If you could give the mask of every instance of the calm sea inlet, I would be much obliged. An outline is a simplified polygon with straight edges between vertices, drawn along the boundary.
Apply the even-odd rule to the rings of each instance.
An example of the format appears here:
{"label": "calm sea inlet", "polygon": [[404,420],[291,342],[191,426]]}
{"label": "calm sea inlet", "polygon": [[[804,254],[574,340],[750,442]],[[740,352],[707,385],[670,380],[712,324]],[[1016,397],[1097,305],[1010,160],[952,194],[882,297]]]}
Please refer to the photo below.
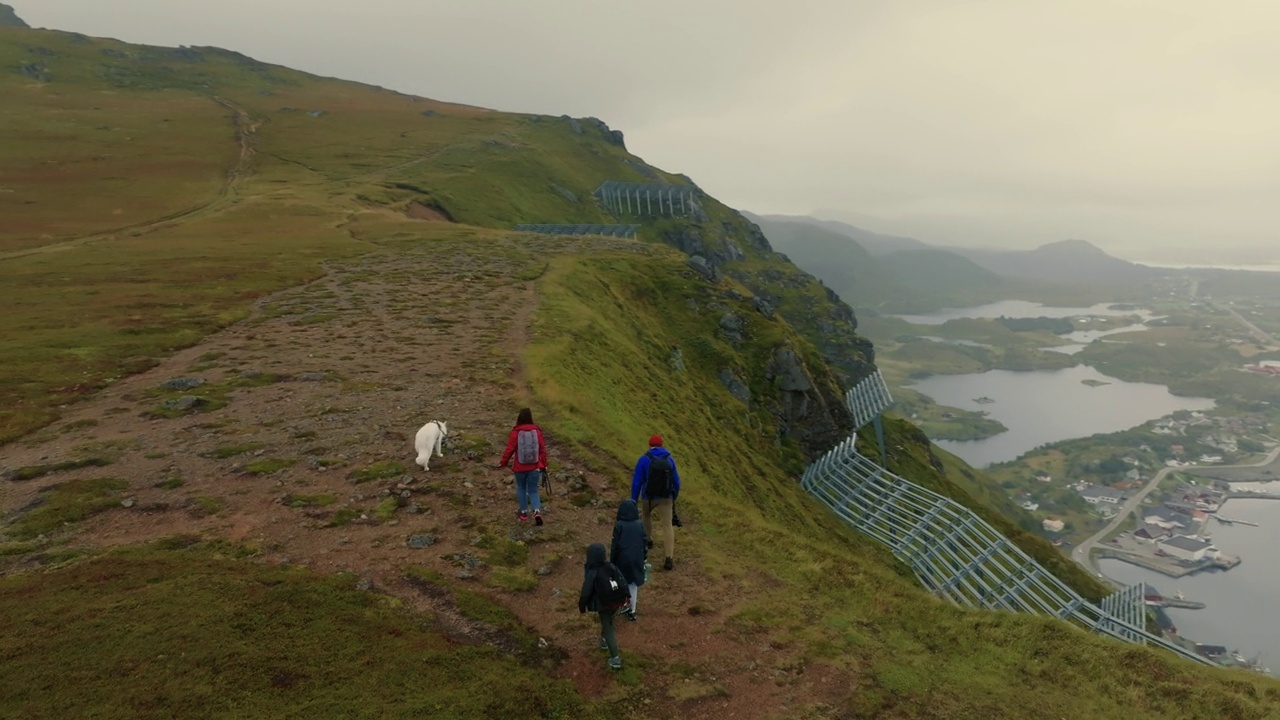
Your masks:
{"label": "calm sea inlet", "polygon": [[[937,443],[976,467],[1006,461],[1045,443],[1126,429],[1179,409],[1206,410],[1214,406],[1213,400],[1172,396],[1164,386],[1118,381],[1084,365],[1064,370],[1027,372],[991,371],[979,374],[929,377],[913,386],[938,402],[960,408],[985,411],[1011,429],[1007,432],[981,441]],[[1220,511],[1226,517],[1256,522],[1260,527],[1227,526],[1211,521],[1208,529],[1215,544],[1225,552],[1242,557],[1243,563],[1230,571],[1201,573],[1176,580],[1120,561],[1103,559],[1099,566],[1106,575],[1127,585],[1142,581],[1171,596],[1180,589],[1188,599],[1207,603],[1206,610],[1167,610],[1169,617],[1182,635],[1199,642],[1224,645],[1251,658],[1260,654],[1263,664],[1280,671],[1280,624],[1275,621],[1275,609],[1280,600],[1280,576],[1270,560],[1280,545],[1280,500],[1230,500]],[[903,316],[916,324],[940,324],[949,319],[964,317],[1073,317],[1083,315],[1137,315],[1150,320],[1148,313],[1106,308],[1051,308],[1015,300],[975,308],[946,310],[929,316]],[[1238,488],[1266,489],[1280,496],[1280,482]],[[1082,333],[1069,339],[1084,342],[1100,339],[1106,332],[1087,336]],[[1093,388],[1082,383],[1085,379],[1111,383]],[[990,398],[994,403],[976,403],[982,397]]]}
{"label": "calm sea inlet", "polygon": [[[1104,375],[1092,367],[1082,365],[1060,370],[1021,372],[995,370],[975,374],[931,376],[910,386],[944,405],[975,411],[984,411],[1010,429],[1006,432],[978,441],[937,441],[938,445],[976,467],[1012,460],[1026,452],[1047,443],[1128,429],[1178,410],[1206,410],[1215,406],[1211,399],[1174,396],[1162,385],[1126,382]],[[939,324],[955,318],[1117,316],[1137,315],[1145,319],[1152,317],[1148,311],[1112,309],[1105,304],[1084,308],[1051,307],[1023,301],[1003,301],[973,308],[946,309],[930,315],[899,316],[916,324]],[[1098,339],[1082,337],[1076,340]]]}
{"label": "calm sea inlet", "polygon": [[[1219,512],[1225,517],[1258,523],[1258,528],[1238,524],[1227,526],[1210,520],[1208,528],[1215,546],[1242,559],[1242,564],[1228,571],[1209,571],[1175,579],[1116,560],[1101,559],[1098,566],[1107,576],[1126,585],[1144,581],[1170,597],[1181,590],[1187,599],[1206,603],[1203,610],[1167,609],[1166,613],[1181,635],[1201,643],[1223,645],[1250,658],[1261,655],[1261,663],[1275,673],[1280,671],[1280,622],[1276,621],[1276,606],[1280,599],[1280,573],[1276,572],[1273,559],[1280,542],[1280,500],[1234,499],[1225,503]],[[1261,485],[1280,495],[1280,482]]]}

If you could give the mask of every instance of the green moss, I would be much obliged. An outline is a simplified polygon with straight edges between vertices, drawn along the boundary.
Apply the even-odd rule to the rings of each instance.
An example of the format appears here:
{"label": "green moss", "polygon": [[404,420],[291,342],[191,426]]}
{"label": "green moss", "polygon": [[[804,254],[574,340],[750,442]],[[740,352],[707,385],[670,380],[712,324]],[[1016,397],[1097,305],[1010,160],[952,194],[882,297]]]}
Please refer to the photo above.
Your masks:
{"label": "green moss", "polygon": [[406,470],[404,464],[396,461],[381,461],[363,469],[351,472],[348,477],[357,484],[379,479],[391,478],[404,474]]}
{"label": "green moss", "polygon": [[402,499],[397,496],[389,496],[378,503],[374,510],[374,516],[378,519],[384,521],[389,520],[394,516],[396,511],[400,506]]}
{"label": "green moss", "polygon": [[223,502],[217,498],[206,496],[201,496],[192,499],[189,512],[196,517],[203,517],[216,514],[223,509]]}
{"label": "green moss", "polygon": [[504,538],[495,538],[489,535],[483,535],[476,546],[487,551],[485,560],[489,565],[508,567],[515,567],[523,565],[527,560],[529,552],[528,546],[523,541],[515,541]]}
{"label": "green moss", "polygon": [[265,444],[261,442],[252,441],[231,445],[221,446],[213,450],[200,454],[204,457],[214,459],[223,459],[250,452],[263,448]]}
{"label": "green moss", "polygon": [[246,472],[253,474],[266,475],[277,473],[294,465],[298,460],[291,458],[265,458],[247,463],[244,468]]}
{"label": "green moss", "polygon": [[290,494],[286,496],[284,500],[285,504],[292,508],[313,507],[327,507],[337,502],[339,498],[335,495],[326,493],[310,495]]}
{"label": "green moss", "polygon": [[362,513],[359,510],[350,508],[343,508],[334,513],[333,517],[326,523],[326,527],[338,527],[346,525],[358,519]]}
{"label": "green moss", "polygon": [[9,526],[7,534],[18,540],[25,540],[53,532],[119,505],[123,493],[130,486],[127,481],[114,477],[70,481],[50,487],[43,492],[40,504],[22,514]]}
{"label": "green moss", "polygon": [[538,579],[530,568],[522,566],[513,568],[505,567],[496,567],[486,576],[486,583],[493,587],[507,590],[520,592],[534,590],[538,585]]}

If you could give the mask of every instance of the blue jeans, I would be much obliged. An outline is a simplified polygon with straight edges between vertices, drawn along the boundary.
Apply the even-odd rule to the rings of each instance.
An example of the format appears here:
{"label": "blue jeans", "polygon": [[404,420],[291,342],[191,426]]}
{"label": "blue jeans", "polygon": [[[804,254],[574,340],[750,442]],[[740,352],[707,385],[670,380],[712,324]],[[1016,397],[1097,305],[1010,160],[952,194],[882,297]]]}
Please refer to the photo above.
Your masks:
{"label": "blue jeans", "polygon": [[540,512],[539,485],[542,473],[538,470],[523,472],[515,472],[516,493],[520,512],[525,514],[528,508],[536,512]]}

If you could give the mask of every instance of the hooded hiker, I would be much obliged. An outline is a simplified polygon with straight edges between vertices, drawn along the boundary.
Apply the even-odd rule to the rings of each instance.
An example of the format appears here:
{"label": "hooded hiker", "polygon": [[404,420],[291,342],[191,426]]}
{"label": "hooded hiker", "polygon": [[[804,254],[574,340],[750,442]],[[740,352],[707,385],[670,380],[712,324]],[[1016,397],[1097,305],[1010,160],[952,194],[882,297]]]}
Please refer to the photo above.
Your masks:
{"label": "hooded hiker", "polygon": [[621,571],[627,582],[630,596],[630,605],[622,611],[628,620],[635,621],[639,587],[644,584],[647,549],[645,530],[640,518],[638,506],[634,500],[625,497],[619,505],[610,548],[610,561]]}
{"label": "hooded hiker", "polygon": [[643,521],[646,537],[651,544],[656,533],[661,532],[665,556],[664,570],[673,570],[674,531],[672,523],[675,505],[680,489],[680,480],[674,458],[663,445],[662,435],[652,435],[649,441],[650,450],[640,457],[634,469],[631,498],[639,503],[643,513]]}
{"label": "hooded hiker", "polygon": [[610,654],[607,666],[616,670],[621,668],[621,661],[616,639],[614,620],[615,613],[629,602],[629,592],[625,578],[617,567],[606,559],[606,547],[596,542],[587,548],[583,582],[578,605],[581,614],[589,610],[597,612],[601,630],[600,648],[608,650]]}
{"label": "hooded hiker", "polygon": [[545,440],[541,429],[533,423],[532,414],[530,408],[524,408],[519,411],[516,423],[509,436],[499,467],[504,469],[514,457],[514,469],[519,521],[527,521],[530,508],[537,526],[543,524],[539,491],[540,473],[547,468],[547,458]]}

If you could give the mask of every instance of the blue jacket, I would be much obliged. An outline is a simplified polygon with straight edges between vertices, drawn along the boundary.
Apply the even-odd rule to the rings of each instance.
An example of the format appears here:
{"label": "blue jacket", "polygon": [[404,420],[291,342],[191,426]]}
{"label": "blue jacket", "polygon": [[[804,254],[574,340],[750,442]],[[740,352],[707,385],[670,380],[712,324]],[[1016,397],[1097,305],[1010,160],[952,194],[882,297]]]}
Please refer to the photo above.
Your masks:
{"label": "blue jacket", "polygon": [[634,500],[624,498],[620,503],[617,513],[617,518],[610,547],[610,561],[617,566],[629,583],[639,586],[644,584],[644,565],[647,554],[647,548],[644,528],[637,505]]}
{"label": "blue jacket", "polygon": [[[648,452],[639,458],[634,470],[631,494],[632,500],[649,499],[647,490],[643,488],[647,480],[650,458]],[[680,479],[674,458],[666,448],[660,446],[650,448],[649,452],[659,457],[666,456],[670,458],[672,469],[672,497],[673,501],[677,498],[680,490]]]}

